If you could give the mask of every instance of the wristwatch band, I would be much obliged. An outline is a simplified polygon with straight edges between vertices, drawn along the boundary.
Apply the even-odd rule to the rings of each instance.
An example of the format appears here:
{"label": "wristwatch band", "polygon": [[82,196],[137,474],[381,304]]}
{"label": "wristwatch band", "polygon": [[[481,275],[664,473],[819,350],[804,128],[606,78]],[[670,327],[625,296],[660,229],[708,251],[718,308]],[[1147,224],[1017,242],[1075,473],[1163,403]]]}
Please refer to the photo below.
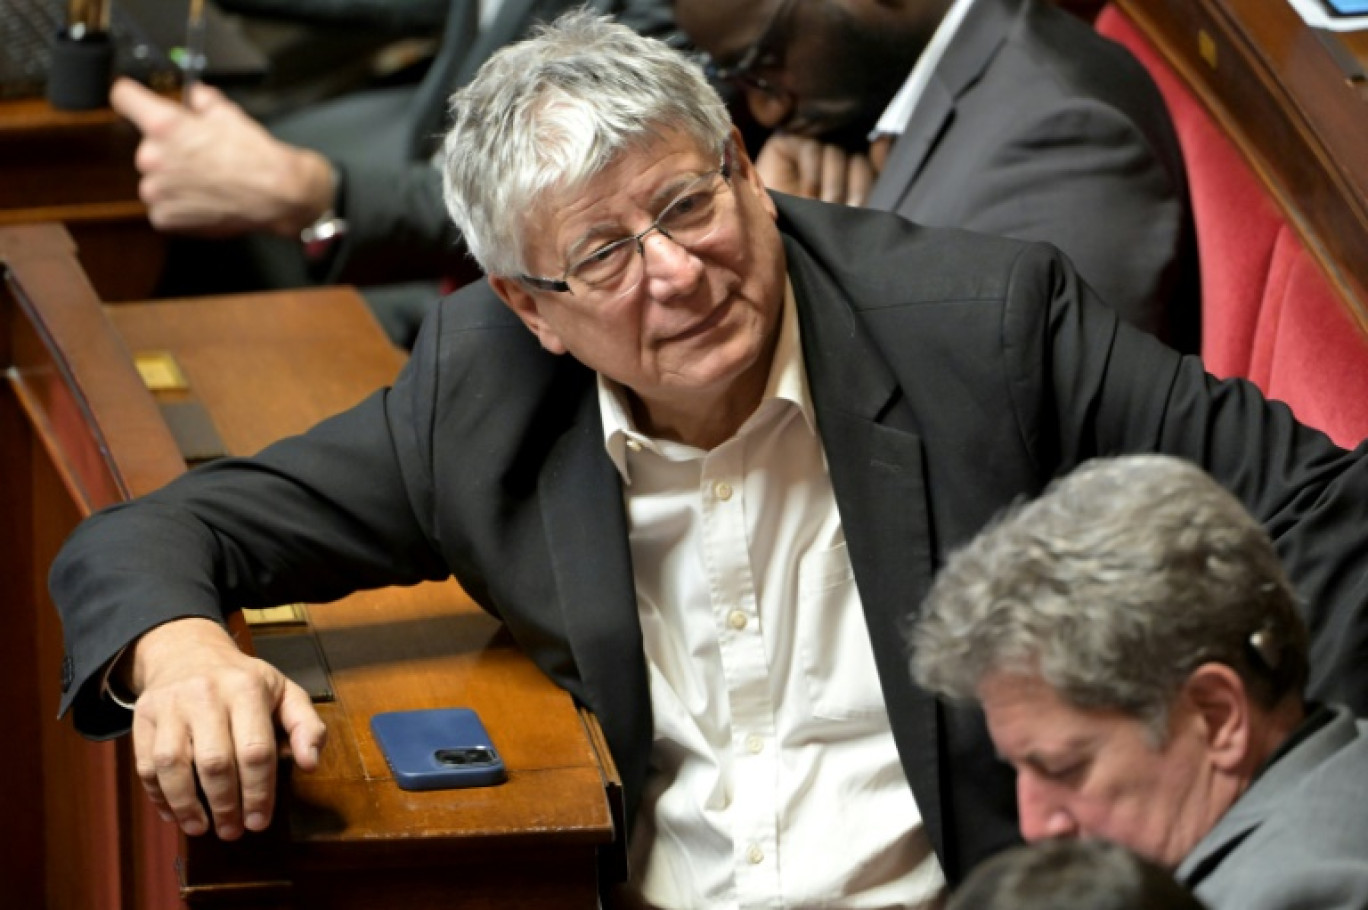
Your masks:
{"label": "wristwatch band", "polygon": [[347,221],[338,214],[342,204],[343,180],[335,163],[331,170],[333,190],[333,206],[326,210],[320,217],[300,231],[300,240],[303,245],[306,257],[312,261],[318,261],[326,257],[337,241],[347,233]]}

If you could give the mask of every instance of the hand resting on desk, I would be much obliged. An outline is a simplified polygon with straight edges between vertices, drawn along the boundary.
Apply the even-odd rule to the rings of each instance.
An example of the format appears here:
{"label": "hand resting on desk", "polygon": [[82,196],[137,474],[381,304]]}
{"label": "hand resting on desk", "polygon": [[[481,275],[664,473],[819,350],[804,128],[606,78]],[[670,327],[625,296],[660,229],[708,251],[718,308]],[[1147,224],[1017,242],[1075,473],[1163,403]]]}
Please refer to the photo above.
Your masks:
{"label": "hand resting on desk", "polygon": [[134,159],[141,176],[139,195],[148,208],[150,221],[159,230],[221,236],[267,231],[293,237],[334,206],[332,165],[319,153],[281,142],[216,89],[199,83],[192,88],[189,108],[160,95],[129,79],[121,78],[111,87],[110,105],[139,129],[143,137]]}
{"label": "hand resting on desk", "polygon": [[268,826],[274,805],[277,761],[276,726],[284,730],[297,766],[314,771],[327,733],[306,692],[269,664],[240,652],[224,628],[204,618],[185,618],[156,627],[137,641],[127,662],[129,687],[138,694],[132,728],[136,770],[144,788],[163,818],[177,823],[188,836],[206,833],[210,823],[195,789],[197,773],[219,837],[234,840],[245,830],[261,831]]}

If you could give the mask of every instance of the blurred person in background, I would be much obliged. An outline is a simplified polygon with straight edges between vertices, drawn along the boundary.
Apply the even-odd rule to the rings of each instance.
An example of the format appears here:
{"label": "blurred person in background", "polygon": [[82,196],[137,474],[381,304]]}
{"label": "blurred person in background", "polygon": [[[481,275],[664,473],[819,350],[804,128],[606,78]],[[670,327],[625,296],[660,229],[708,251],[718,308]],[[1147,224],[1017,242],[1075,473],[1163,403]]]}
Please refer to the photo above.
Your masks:
{"label": "blurred person in background", "polygon": [[772,0],[742,4],[730,0],[676,0],[676,20],[693,45],[710,55],[714,74],[741,91],[754,119],[774,132],[757,156],[759,171],[769,189],[896,212],[916,222],[1054,243],[1123,318],[1185,352],[1197,352],[1200,317],[1194,234],[1182,157],[1163,99],[1139,61],[1077,17],[1039,0]]}

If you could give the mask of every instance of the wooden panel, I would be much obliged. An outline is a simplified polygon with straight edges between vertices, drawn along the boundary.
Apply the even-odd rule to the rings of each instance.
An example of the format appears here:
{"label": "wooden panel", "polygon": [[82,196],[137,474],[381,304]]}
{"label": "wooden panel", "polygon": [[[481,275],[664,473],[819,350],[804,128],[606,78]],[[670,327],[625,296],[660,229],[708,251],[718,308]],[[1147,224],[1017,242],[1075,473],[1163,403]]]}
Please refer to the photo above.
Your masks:
{"label": "wooden panel", "polygon": [[[0,608],[5,632],[0,637],[0,669],[5,683],[19,682],[20,688],[10,688],[11,696],[0,700],[0,723],[14,743],[38,744],[42,728],[41,713],[35,691],[39,679],[36,640],[36,612],[27,608],[32,601],[32,580],[36,557],[31,525],[33,492],[28,483],[6,483],[5,478],[28,478],[32,462],[32,436],[16,400],[0,391],[0,464]],[[0,749],[0,779],[11,783],[6,792],[5,814],[8,831],[19,833],[0,854],[0,877],[7,900],[21,907],[42,907],[44,852],[40,835],[43,829],[42,788],[30,785],[43,779],[42,751],[38,748]],[[12,782],[30,782],[28,786],[14,786]]]}
{"label": "wooden panel", "polygon": [[104,300],[140,299],[150,296],[161,273],[165,254],[164,242],[146,220],[146,209],[139,199],[134,156],[139,139],[138,131],[109,109],[81,112],[55,111],[42,99],[0,100],[0,222],[0,226],[46,222],[66,222],[81,244],[81,264]]}
{"label": "wooden panel", "polygon": [[[500,625],[477,608],[453,582],[362,593],[306,610],[331,672],[336,701],[319,707],[331,731],[320,770],[306,775],[283,765],[282,807],[270,832],[227,845],[210,837],[187,840],[152,813],[132,773],[129,742],[88,744],[55,719],[61,631],[45,590],[46,567],[69,529],[91,509],[157,488],[184,468],[157,404],[130,364],[133,350],[170,350],[189,381],[188,391],[160,393],[165,400],[192,398],[206,406],[229,452],[248,453],[349,405],[393,378],[402,363],[355,292],[336,289],[102,307],[75,265],[69,237],[55,225],[0,229],[0,261],[6,265],[7,292],[0,296],[0,348],[7,376],[0,400],[0,535],[21,545],[0,547],[0,597],[22,615],[10,625],[22,635],[1,671],[8,690],[40,693],[5,706],[13,728],[34,733],[40,753],[1,759],[24,795],[11,819],[28,846],[0,867],[26,906],[171,908],[180,906],[289,907],[447,906],[458,893],[463,906],[596,907],[596,853],[615,836],[608,789],[617,786],[613,770],[599,760],[597,728],[516,649]],[[509,769],[509,781],[495,788],[411,794],[397,789],[369,730],[367,718],[378,710],[465,704],[480,711]]]}
{"label": "wooden panel", "polygon": [[1368,95],[1327,45],[1331,41],[1347,59],[1368,65],[1368,34],[1353,33],[1330,37],[1308,29],[1290,5],[1264,0],[1117,0],[1199,95],[1261,175],[1300,236],[1351,307],[1358,325],[1368,327],[1368,141]]}
{"label": "wooden panel", "polygon": [[[390,867],[403,867],[413,898],[449,896],[452,882],[463,881],[463,902],[484,891],[489,907],[509,896],[487,872],[507,846],[546,853],[539,879],[555,907],[595,906],[594,848],[612,840],[612,822],[595,753],[568,696],[550,684],[516,649],[497,622],[477,608],[454,582],[360,594],[306,610],[326,660],[337,701],[319,707],[331,733],[318,773],[292,773],[288,834],[296,865],[288,870],[274,862],[269,875],[250,874],[256,847],[198,841],[187,857],[184,882],[196,904],[223,906],[238,900],[323,901],[330,907],[374,907],[397,877]],[[253,452],[284,433],[305,429],[321,415],[351,405],[364,393],[391,380],[404,359],[394,348],[373,349],[381,333],[358,296],[329,289],[119,305],[105,310],[130,350],[173,350],[195,398],[207,404],[228,451]],[[413,794],[397,789],[366,722],[377,711],[456,705],[472,706],[481,714],[509,768],[509,781],[499,787]]]}

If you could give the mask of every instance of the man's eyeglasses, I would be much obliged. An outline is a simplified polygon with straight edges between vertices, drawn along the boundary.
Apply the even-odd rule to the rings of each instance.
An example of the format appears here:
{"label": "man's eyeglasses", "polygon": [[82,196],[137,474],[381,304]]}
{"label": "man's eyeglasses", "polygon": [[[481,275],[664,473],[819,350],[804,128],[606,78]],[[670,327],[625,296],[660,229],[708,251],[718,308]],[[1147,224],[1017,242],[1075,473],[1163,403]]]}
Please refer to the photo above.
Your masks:
{"label": "man's eyeglasses", "polygon": [[575,286],[590,290],[612,291],[623,295],[636,288],[644,275],[644,239],[655,230],[679,246],[691,251],[708,240],[721,224],[722,196],[730,182],[730,157],[725,155],[719,169],[701,175],[688,183],[645,230],[603,245],[569,265],[560,279],[521,275],[520,280],[537,289],[553,292],[572,292]]}
{"label": "man's eyeglasses", "polygon": [[792,108],[793,100],[791,92],[761,74],[761,70],[775,70],[783,64],[782,50],[789,30],[788,25],[796,0],[781,0],[764,31],[732,64],[723,64],[705,55],[703,62],[705,73],[711,80],[730,84],[742,89],[753,89],[785,102]]}

